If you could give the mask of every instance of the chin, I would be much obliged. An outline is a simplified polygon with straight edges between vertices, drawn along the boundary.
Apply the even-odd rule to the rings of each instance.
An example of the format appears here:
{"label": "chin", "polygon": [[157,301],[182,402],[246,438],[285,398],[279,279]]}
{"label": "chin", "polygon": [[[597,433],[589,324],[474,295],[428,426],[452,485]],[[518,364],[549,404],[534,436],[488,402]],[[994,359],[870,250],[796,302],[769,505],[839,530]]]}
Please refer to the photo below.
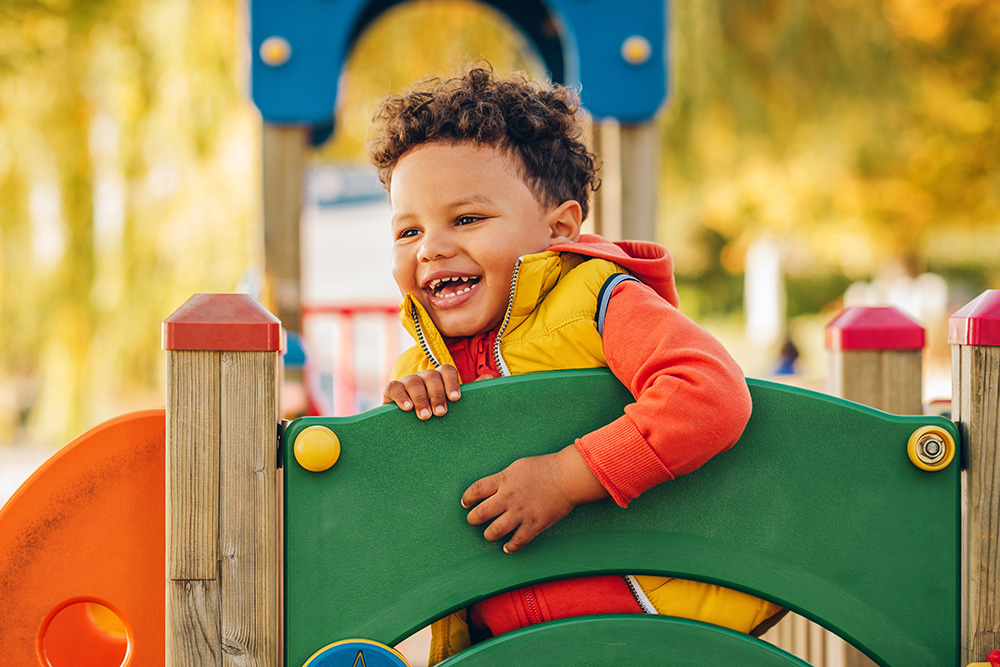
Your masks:
{"label": "chin", "polygon": [[473,324],[466,324],[454,323],[450,324],[444,323],[436,323],[438,330],[443,336],[451,338],[462,338],[475,336],[490,330],[488,327],[484,329]]}

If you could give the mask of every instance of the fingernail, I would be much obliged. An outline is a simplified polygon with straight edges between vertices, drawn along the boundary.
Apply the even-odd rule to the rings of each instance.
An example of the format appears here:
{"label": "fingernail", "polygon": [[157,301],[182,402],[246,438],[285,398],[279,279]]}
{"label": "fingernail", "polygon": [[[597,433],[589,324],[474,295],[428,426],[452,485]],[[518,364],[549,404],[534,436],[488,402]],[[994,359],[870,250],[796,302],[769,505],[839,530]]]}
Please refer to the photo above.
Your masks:
{"label": "fingernail", "polygon": [[456,390],[449,393],[449,398],[452,400],[458,400],[460,397],[460,392]]}
{"label": "fingernail", "polygon": [[511,553],[508,549],[507,545],[504,545],[503,548],[504,553],[510,554]]}
{"label": "fingernail", "polygon": [[446,411],[446,407],[444,406],[436,406],[434,409],[434,413],[439,416],[445,415]]}
{"label": "fingernail", "polygon": [[460,503],[463,509],[468,509],[469,507],[464,500],[463,498],[461,501],[460,499]]}
{"label": "fingernail", "polygon": [[421,409],[418,414],[419,418],[424,419],[428,419],[431,417],[431,413],[428,409],[424,408],[426,409]]}
{"label": "fingernail", "polygon": [[409,401],[404,401],[402,405],[403,410],[408,410],[412,408],[412,403]]}

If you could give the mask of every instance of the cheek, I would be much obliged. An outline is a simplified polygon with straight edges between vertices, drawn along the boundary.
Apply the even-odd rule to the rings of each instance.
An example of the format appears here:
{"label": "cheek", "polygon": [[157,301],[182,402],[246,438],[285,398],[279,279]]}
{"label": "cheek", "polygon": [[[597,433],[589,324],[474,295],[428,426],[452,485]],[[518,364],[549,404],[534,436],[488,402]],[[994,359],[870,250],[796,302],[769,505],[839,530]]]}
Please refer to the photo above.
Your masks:
{"label": "cheek", "polygon": [[412,268],[412,263],[408,262],[404,254],[394,250],[391,255],[390,265],[392,274],[394,279],[401,291],[405,292],[411,285],[414,280]]}

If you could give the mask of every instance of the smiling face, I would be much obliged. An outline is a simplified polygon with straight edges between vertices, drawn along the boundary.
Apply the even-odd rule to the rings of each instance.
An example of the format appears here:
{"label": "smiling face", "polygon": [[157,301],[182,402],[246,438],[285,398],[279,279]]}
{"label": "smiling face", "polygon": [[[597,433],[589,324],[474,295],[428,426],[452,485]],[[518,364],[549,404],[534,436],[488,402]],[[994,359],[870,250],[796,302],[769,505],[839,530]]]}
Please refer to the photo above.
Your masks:
{"label": "smiling face", "polygon": [[390,195],[393,210],[392,231],[394,240],[392,263],[393,277],[403,294],[410,293],[421,303],[440,332],[447,337],[474,336],[499,326],[506,311],[514,266],[520,256],[540,252],[557,243],[576,241],[579,237],[580,205],[572,200],[553,207],[543,206],[523,181],[513,157],[490,146],[468,143],[433,142],[415,147],[400,158],[391,176]]}

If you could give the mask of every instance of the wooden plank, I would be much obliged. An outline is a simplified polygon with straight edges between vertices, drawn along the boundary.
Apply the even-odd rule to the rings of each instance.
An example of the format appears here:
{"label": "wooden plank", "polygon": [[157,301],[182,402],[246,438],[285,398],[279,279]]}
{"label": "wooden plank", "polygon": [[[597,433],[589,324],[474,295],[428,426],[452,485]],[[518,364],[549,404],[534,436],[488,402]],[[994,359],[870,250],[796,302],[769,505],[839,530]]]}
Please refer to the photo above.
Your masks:
{"label": "wooden plank", "polygon": [[1000,525],[1000,420],[1000,347],[966,346],[969,357],[971,409],[965,422],[968,441],[968,551],[966,557],[968,568],[968,634],[969,662],[985,661],[989,652],[1000,647]]}
{"label": "wooden plank", "polygon": [[265,273],[268,295],[265,303],[281,321],[286,330],[301,332],[301,281],[300,225],[303,203],[304,174],[308,156],[308,128],[301,126],[264,123],[262,130],[262,160]]}
{"label": "wooden plank", "polygon": [[219,409],[219,353],[207,351],[168,351],[166,360],[167,382],[166,461],[165,465],[166,505],[167,578],[175,580],[213,580],[217,575],[218,549]]}
{"label": "wooden plank", "polygon": [[809,621],[808,627],[809,637],[808,662],[816,667],[825,667],[826,638],[827,632],[823,627]]}
{"label": "wooden plank", "polygon": [[222,356],[221,449],[222,453],[220,523],[221,578],[223,583],[221,611],[221,633],[224,665],[277,665],[278,644],[276,458],[278,356],[276,352],[225,352]]}
{"label": "wooden plank", "polygon": [[599,125],[600,142],[601,180],[600,196],[595,201],[595,206],[600,206],[600,234],[611,240],[622,240],[622,183],[620,126],[615,120],[602,120]]}
{"label": "wooden plank", "polygon": [[922,414],[922,350],[847,350],[831,350],[829,356],[830,362],[827,391],[834,395],[895,414]]}
{"label": "wooden plank", "polygon": [[[952,345],[952,419],[960,425],[962,436],[963,468],[967,467],[969,458],[968,452],[970,436],[966,425],[971,414],[972,395],[971,378],[971,350],[965,345]],[[969,645],[968,639],[969,617],[969,576],[968,557],[963,557],[961,565],[961,581],[960,585],[962,602],[960,611],[961,635],[961,664],[965,665],[970,661],[968,653]],[[961,513],[961,553],[965,555],[969,554],[968,519],[968,472],[963,469],[961,496],[962,500]]]}
{"label": "wooden plank", "polygon": [[798,615],[794,615],[793,620],[793,628],[792,643],[790,651],[798,657],[804,660],[809,660],[809,638],[808,621],[804,618]]}
{"label": "wooden plank", "polygon": [[832,633],[828,633],[825,640],[825,652],[824,661],[820,663],[818,667],[845,667],[844,662],[844,654],[847,643],[838,636]]}
{"label": "wooden plank", "polygon": [[219,586],[217,581],[188,580],[184,581],[167,581],[166,606],[178,611],[166,614],[165,664],[170,665],[209,667],[221,665],[219,614]]}
{"label": "wooden plank", "polygon": [[587,219],[583,221],[582,229],[583,233],[593,233],[601,235],[605,235],[603,228],[602,210],[603,200],[606,193],[604,179],[607,175],[603,165],[603,143],[601,121],[595,118],[591,118],[588,124],[588,136],[591,150],[595,155],[596,162],[601,168],[600,175],[602,179],[601,187],[591,195],[590,211]]}
{"label": "wooden plank", "polygon": [[640,240],[656,240],[657,204],[659,185],[659,134],[655,122],[634,124],[624,124],[620,126],[621,150],[622,234],[624,238]]}
{"label": "wooden plank", "polygon": [[863,654],[852,646],[844,642],[844,654],[843,663],[844,667],[876,667],[878,666]]}
{"label": "wooden plank", "polygon": [[923,414],[922,389],[923,385],[922,364],[923,350],[886,350],[881,353],[882,378],[881,405],[880,409],[897,414]]}
{"label": "wooden plank", "polygon": [[879,402],[877,387],[882,385],[879,350],[832,350],[830,354],[830,372],[828,376],[828,392],[836,396],[874,407],[878,407],[875,403]]}

